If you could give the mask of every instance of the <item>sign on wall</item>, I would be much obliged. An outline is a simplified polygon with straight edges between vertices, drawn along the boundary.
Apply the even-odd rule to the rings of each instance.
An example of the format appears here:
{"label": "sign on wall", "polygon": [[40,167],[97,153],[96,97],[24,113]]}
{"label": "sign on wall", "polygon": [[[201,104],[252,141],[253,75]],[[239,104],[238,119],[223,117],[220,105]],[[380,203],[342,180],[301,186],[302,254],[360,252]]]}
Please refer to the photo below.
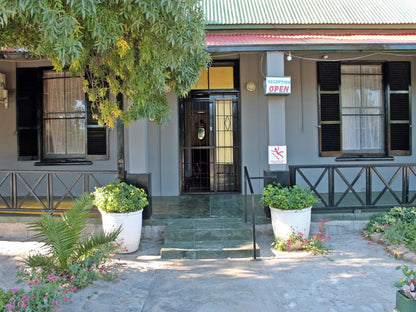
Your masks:
{"label": "sign on wall", "polygon": [[286,145],[284,146],[268,146],[268,163],[269,165],[280,164],[287,164],[287,147]]}
{"label": "sign on wall", "polygon": [[264,87],[265,95],[290,95],[291,93],[291,77],[286,76],[284,77],[266,77],[265,81],[264,82]]}

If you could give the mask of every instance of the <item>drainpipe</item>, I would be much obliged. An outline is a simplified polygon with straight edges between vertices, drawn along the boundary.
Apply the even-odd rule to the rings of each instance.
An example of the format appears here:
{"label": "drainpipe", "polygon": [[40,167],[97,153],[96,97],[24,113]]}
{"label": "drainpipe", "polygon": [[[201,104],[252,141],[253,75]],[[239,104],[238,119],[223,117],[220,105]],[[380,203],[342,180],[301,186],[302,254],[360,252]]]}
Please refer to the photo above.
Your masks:
{"label": "drainpipe", "polygon": [[[124,140],[124,125],[120,118],[118,118],[117,121],[116,125],[117,139],[117,176],[121,181],[125,181],[126,180],[125,165],[125,161]],[[123,110],[123,96],[120,92],[116,98],[119,104],[120,111],[121,110]]]}

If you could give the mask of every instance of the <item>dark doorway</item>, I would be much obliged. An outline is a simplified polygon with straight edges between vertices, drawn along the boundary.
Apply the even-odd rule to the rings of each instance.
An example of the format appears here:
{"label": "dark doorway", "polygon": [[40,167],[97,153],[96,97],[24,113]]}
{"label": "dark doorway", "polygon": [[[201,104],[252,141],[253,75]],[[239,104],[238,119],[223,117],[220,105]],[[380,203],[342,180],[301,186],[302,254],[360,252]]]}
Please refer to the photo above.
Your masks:
{"label": "dark doorway", "polygon": [[240,191],[241,170],[240,161],[240,121],[238,92],[192,91],[188,97],[180,101],[179,108],[180,117],[181,171],[181,193],[187,193],[236,192]]}

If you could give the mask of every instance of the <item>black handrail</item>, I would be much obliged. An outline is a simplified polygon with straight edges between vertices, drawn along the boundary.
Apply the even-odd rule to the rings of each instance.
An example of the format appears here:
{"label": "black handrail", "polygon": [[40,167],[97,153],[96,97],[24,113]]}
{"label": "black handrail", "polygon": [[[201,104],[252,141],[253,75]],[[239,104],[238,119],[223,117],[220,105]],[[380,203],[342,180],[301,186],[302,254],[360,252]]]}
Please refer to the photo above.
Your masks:
{"label": "black handrail", "polygon": [[256,259],[256,237],[255,216],[255,208],[254,197],[254,193],[252,185],[248,171],[246,166],[244,167],[245,185],[245,200],[244,198],[245,206],[245,221],[247,224],[247,182],[248,184],[250,189],[252,205],[252,222],[253,242],[253,257],[255,261]]}

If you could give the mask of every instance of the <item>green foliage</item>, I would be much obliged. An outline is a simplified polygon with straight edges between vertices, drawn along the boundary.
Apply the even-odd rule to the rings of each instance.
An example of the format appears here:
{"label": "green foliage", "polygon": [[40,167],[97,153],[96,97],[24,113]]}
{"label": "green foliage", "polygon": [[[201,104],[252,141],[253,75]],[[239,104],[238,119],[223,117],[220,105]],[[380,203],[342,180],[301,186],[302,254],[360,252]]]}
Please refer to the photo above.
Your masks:
{"label": "green foliage", "polygon": [[310,239],[304,236],[302,232],[296,233],[292,232],[290,236],[286,239],[278,237],[272,244],[278,251],[301,251],[303,250],[311,252],[314,254],[327,254],[331,247],[325,245],[326,241],[331,239],[331,237],[325,234],[325,222],[328,222],[328,220],[320,219],[319,230],[318,234],[313,233]]}
{"label": "green foliage", "polygon": [[416,251],[416,208],[412,207],[394,207],[388,212],[381,212],[373,215],[366,226],[364,233],[368,236],[374,233],[381,233],[390,243],[398,245],[403,244],[412,251]]}
{"label": "green foliage", "polygon": [[148,204],[147,195],[143,188],[137,188],[137,187],[117,179],[116,180],[102,187],[95,188],[95,192],[91,193],[94,195],[94,203],[101,211],[111,213],[125,213],[137,211],[142,209]]}
{"label": "green foliage", "polygon": [[52,312],[58,310],[60,303],[68,300],[70,292],[65,290],[66,287],[62,284],[63,280],[63,277],[41,274],[36,274],[36,276],[32,276],[28,284],[29,290],[18,289],[16,288],[6,291],[0,289],[0,311],[5,311],[9,312],[13,311],[28,312]]}
{"label": "green foliage", "polygon": [[300,188],[297,184],[292,187],[284,187],[279,184],[275,185],[270,184],[263,188],[263,193],[262,197],[260,201],[266,205],[284,210],[294,210],[303,209],[311,206],[315,203],[318,203],[319,201],[311,192],[309,188]]}
{"label": "green foliage", "polygon": [[[197,4],[198,0],[163,0],[159,1],[149,0],[124,1],[120,0],[59,0],[49,1],[27,0],[23,1],[9,0],[0,0],[1,10],[0,15],[0,47],[25,48],[35,57],[48,57],[58,71],[67,66],[74,75],[86,77],[84,87],[94,108],[93,116],[101,123],[113,127],[116,118],[120,116],[125,123],[142,118],[153,119],[160,124],[168,120],[170,111],[166,97],[162,91],[166,84],[179,96],[185,95],[197,80],[201,69],[209,65],[210,57],[206,50],[203,13]],[[114,95],[121,93],[125,95],[127,107],[123,112],[113,97],[107,98],[108,90]]]}
{"label": "green foliage", "polygon": [[47,272],[55,271],[61,273],[66,273],[73,262],[81,261],[87,257],[96,250],[105,247],[116,239],[120,231],[119,229],[107,235],[100,233],[96,234],[92,234],[88,237],[84,238],[82,233],[87,226],[87,218],[88,214],[91,210],[93,198],[89,194],[85,194],[75,201],[71,209],[66,211],[60,219],[54,216],[50,213],[42,214],[41,220],[30,224],[30,228],[37,233],[35,237],[40,239],[44,244],[49,254],[37,254],[28,256],[25,260],[25,264],[32,268],[41,268]]}

